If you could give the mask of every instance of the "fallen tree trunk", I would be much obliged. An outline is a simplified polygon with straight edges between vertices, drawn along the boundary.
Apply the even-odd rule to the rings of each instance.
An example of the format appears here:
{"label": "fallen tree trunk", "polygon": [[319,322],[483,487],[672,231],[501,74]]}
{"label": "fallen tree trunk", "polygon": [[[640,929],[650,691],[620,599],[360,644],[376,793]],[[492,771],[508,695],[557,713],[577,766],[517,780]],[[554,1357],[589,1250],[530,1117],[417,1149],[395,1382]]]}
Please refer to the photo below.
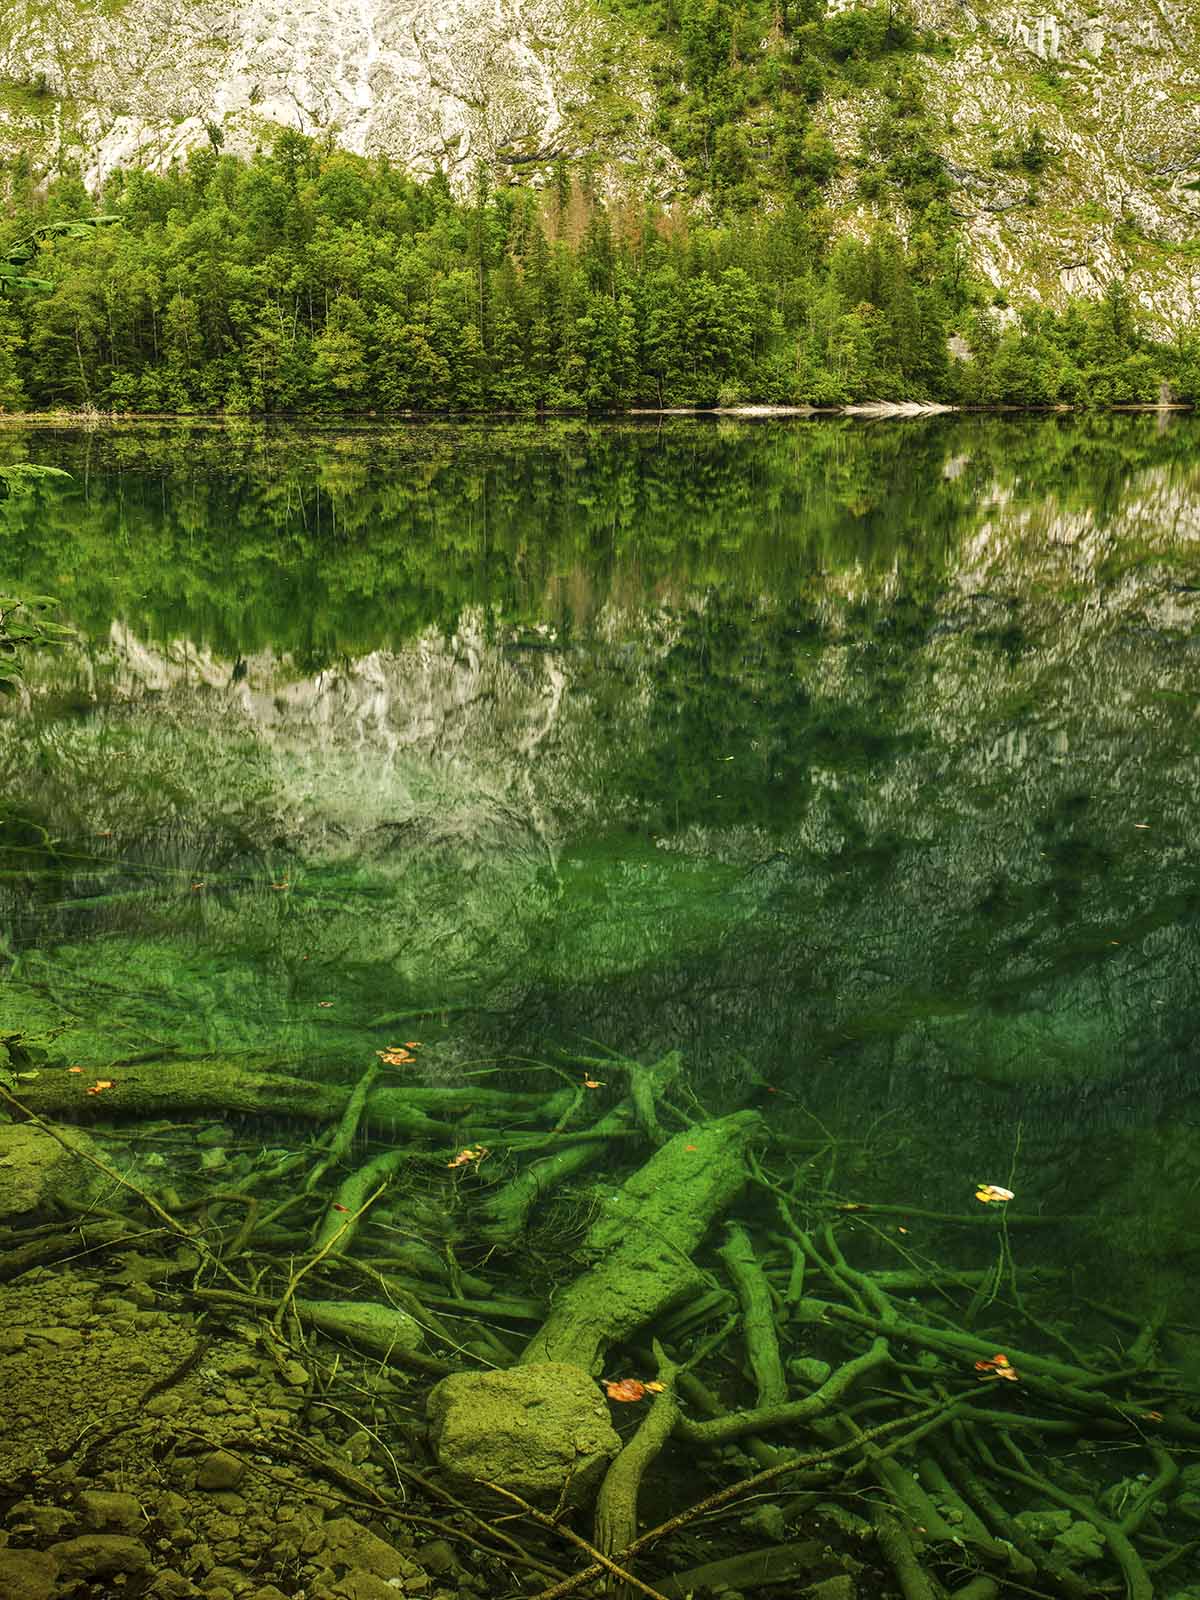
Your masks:
{"label": "fallen tree trunk", "polygon": [[[18,1084],[18,1099],[39,1116],[76,1122],[104,1119],[233,1113],[332,1122],[342,1118],[354,1086],[317,1082],[243,1063],[233,1057],[171,1058],[115,1068],[110,1072],[45,1069]],[[525,1112],[551,1121],[570,1099],[570,1090],[550,1096],[456,1085],[434,1086],[387,1083],[373,1085],[364,1115],[371,1124],[439,1140],[462,1133],[450,1125],[471,1117],[472,1128]],[[97,1082],[111,1082],[111,1087],[89,1094]],[[445,1122],[431,1113],[445,1113]]]}
{"label": "fallen tree trunk", "polygon": [[583,1250],[596,1258],[594,1265],[557,1296],[549,1317],[522,1354],[522,1363],[568,1362],[597,1374],[608,1344],[628,1338],[681,1297],[699,1292],[708,1278],[690,1259],[713,1220],[729,1206],[748,1177],[745,1155],[748,1144],[765,1131],[757,1112],[741,1112],[684,1130],[668,1142],[614,1194],[608,1196],[584,1239]]}

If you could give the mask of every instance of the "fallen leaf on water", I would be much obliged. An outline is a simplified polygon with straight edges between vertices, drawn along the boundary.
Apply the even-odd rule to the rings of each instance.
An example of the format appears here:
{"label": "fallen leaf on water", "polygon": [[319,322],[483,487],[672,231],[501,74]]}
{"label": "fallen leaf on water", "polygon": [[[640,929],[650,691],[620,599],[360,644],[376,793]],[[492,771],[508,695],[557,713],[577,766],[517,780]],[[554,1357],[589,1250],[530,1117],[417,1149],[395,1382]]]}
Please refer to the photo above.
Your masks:
{"label": "fallen leaf on water", "polygon": [[1007,1202],[1015,1198],[1013,1191],[998,1185],[987,1183],[982,1183],[977,1186],[975,1198],[982,1203],[1002,1203]]}
{"label": "fallen leaf on water", "polygon": [[638,1379],[620,1379],[618,1380],[604,1380],[604,1388],[609,1399],[621,1402],[635,1402],[644,1399],[648,1387]]}
{"label": "fallen leaf on water", "polygon": [[1009,1381],[1019,1381],[1019,1374],[1013,1366],[1004,1352],[998,1352],[992,1358],[979,1360],[974,1363],[975,1368],[984,1378],[997,1378]]}
{"label": "fallen leaf on water", "polygon": [[479,1161],[488,1154],[487,1148],[481,1145],[465,1148],[446,1164],[448,1168],[456,1168]]}

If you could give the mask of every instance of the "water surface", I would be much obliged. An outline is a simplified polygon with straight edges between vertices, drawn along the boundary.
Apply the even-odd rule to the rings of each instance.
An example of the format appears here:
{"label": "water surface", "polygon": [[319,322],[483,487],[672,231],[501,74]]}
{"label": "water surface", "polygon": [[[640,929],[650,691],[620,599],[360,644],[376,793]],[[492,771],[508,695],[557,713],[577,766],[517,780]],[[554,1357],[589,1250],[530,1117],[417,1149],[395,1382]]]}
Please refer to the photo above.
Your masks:
{"label": "water surface", "polygon": [[1193,1087],[1198,1001],[1200,427],[1191,418],[947,418],[900,424],[805,422],[317,428],[145,425],[4,432],[1,459],[49,462],[74,474],[66,489],[28,491],[0,511],[0,584],[58,596],[79,643],[31,664],[29,698],[1,722],[4,1024],[96,1068],[156,1047],[265,1054],[300,1071],[351,1078],[411,1018],[441,1074],[606,1046],[648,1060],[677,1047],[702,1105],[757,1104],[796,1139],[829,1130],[815,1180],[835,1195],[963,1211],[977,1180],[1011,1181],[1024,1209],[1073,1218],[1022,1249],[1077,1273],[1062,1315],[1082,1318],[1091,1291],[1188,1320],[1200,1184]]}

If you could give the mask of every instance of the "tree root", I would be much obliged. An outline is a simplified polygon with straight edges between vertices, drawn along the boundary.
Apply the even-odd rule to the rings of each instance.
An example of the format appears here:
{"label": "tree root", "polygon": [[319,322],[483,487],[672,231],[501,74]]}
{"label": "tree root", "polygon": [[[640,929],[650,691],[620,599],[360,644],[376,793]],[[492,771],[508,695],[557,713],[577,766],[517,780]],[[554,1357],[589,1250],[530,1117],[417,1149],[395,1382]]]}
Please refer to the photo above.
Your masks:
{"label": "tree root", "polygon": [[610,1557],[633,1542],[637,1533],[637,1501],[642,1478],[672,1433],[679,1410],[673,1384],[679,1367],[666,1357],[660,1345],[655,1340],[656,1379],[666,1387],[657,1396],[638,1429],[609,1467],[600,1490],[595,1510],[595,1542],[599,1550]]}
{"label": "tree root", "polygon": [[770,1409],[786,1403],[787,1383],[780,1354],[773,1303],[765,1275],[746,1230],[739,1224],[729,1224],[727,1240],[717,1252],[735,1286],[743,1311],[743,1332],[748,1357],[756,1382],[758,1410]]}

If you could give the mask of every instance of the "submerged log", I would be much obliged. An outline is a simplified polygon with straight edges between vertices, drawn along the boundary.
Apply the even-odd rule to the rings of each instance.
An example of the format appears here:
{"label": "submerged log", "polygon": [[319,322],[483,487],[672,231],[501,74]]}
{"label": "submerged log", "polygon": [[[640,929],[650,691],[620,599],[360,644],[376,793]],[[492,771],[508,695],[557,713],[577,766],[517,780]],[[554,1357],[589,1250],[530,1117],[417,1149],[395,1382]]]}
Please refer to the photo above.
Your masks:
{"label": "submerged log", "polygon": [[[338,1121],[345,1112],[354,1087],[304,1079],[231,1057],[212,1056],[188,1059],[176,1057],[81,1073],[49,1068],[19,1083],[19,1100],[38,1116],[69,1121],[231,1113],[294,1118],[317,1122]],[[520,1113],[534,1113],[551,1121],[569,1100],[569,1092],[550,1096],[457,1085],[413,1085],[379,1082],[371,1088],[364,1119],[394,1130],[443,1140],[455,1130],[450,1125],[469,1117],[474,1128]],[[97,1081],[112,1082],[101,1093],[88,1092]]]}
{"label": "submerged log", "polygon": [[713,1221],[728,1207],[748,1178],[745,1152],[751,1140],[763,1135],[764,1125],[756,1112],[741,1112],[684,1130],[666,1144],[616,1192],[601,1202],[600,1213],[585,1237],[584,1249],[595,1258],[592,1266],[557,1296],[549,1317],[522,1354],[522,1363],[565,1361],[598,1374],[608,1344],[627,1338],[685,1295],[697,1293],[708,1280],[690,1258]]}

